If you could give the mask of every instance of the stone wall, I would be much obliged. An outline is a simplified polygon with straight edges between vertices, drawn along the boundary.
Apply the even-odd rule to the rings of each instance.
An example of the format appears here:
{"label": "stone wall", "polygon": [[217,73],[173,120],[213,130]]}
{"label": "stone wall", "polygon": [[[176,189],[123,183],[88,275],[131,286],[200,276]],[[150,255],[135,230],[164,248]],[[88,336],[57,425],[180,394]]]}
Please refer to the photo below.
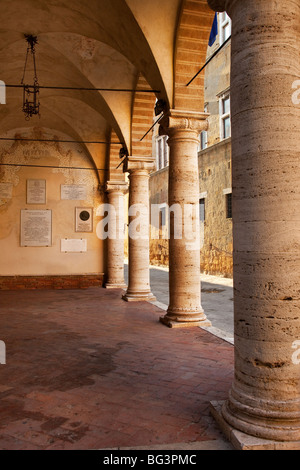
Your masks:
{"label": "stone wall", "polygon": [[232,251],[232,218],[227,218],[226,203],[226,192],[230,192],[231,186],[231,139],[228,139],[199,153],[200,194],[205,195],[205,221],[202,225],[203,242],[203,246],[201,250],[201,272],[209,274],[222,275],[227,277],[231,277],[233,272]]}
{"label": "stone wall", "polygon": [[[150,244],[150,263],[153,265],[159,265],[168,266],[169,262],[169,252],[167,234],[167,227],[160,229],[151,225]],[[168,168],[166,168],[154,173],[150,177],[150,208],[152,204],[168,204],[168,177],[169,173]]]}
{"label": "stone wall", "polygon": [[[201,272],[213,275],[221,275],[227,277],[232,277],[233,268],[232,255],[232,219],[227,218],[226,203],[226,192],[229,192],[231,188],[231,139],[227,139],[199,153],[199,175],[200,179],[199,188],[199,198],[205,195],[205,222],[201,224]],[[152,265],[159,265],[168,266],[169,260],[167,232],[166,228],[160,231],[158,227],[151,226],[150,253],[150,260]],[[168,200],[167,187],[168,189],[168,167],[151,175],[150,180],[150,203],[162,205],[167,204]],[[159,235],[159,239],[155,238]]]}
{"label": "stone wall", "polygon": [[[232,277],[233,271],[232,251],[233,253],[232,220],[226,217],[226,191],[231,191],[231,139],[222,140],[220,129],[221,125],[220,115],[221,99],[230,92],[231,41],[226,45],[205,68],[205,80],[204,84],[205,94],[205,102],[208,115],[209,129],[207,135],[207,142],[208,148],[199,152],[199,200],[205,193],[205,222],[200,225],[201,231],[201,272],[213,275]],[[150,178],[150,204],[168,204],[168,167],[152,174]],[[158,229],[152,226],[151,234],[159,235],[159,239],[150,238],[150,260],[152,264],[167,266],[169,261],[168,248],[168,240],[162,238],[164,233],[159,233]],[[207,59],[220,47],[219,35],[214,45],[208,49]]]}

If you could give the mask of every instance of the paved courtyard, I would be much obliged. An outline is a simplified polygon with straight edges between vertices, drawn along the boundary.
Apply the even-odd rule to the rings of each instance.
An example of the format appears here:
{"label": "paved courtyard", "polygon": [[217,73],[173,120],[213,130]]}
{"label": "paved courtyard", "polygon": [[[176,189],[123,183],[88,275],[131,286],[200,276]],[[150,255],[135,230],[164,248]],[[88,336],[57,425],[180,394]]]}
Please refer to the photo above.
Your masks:
{"label": "paved courtyard", "polygon": [[178,449],[189,447],[195,449],[231,449],[209,413],[209,402],[226,399],[233,377],[233,345],[201,328],[169,329],[158,322],[163,310],[149,303],[127,303],[121,300],[122,291],[91,288],[86,290],[2,291],[0,295],[0,339],[6,343],[6,365],[0,365],[0,449],[69,449],[154,448],[158,447]]}
{"label": "paved courtyard", "polygon": [[[233,308],[233,280],[231,279],[215,276],[201,274],[201,290],[202,306],[208,319],[212,322],[212,327],[207,330],[233,344],[234,331]],[[169,274],[167,268],[161,267],[151,266],[150,271],[150,280],[152,292],[157,297],[157,305],[166,310],[169,304]],[[126,262],[125,267],[125,277],[127,283],[128,281],[128,266]]]}

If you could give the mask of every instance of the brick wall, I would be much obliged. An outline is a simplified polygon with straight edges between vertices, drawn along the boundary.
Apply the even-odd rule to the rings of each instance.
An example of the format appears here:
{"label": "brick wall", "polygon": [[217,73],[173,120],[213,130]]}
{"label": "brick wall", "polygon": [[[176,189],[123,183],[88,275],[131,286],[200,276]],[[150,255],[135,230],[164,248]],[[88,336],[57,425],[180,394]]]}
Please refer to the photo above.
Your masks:
{"label": "brick wall", "polygon": [[101,273],[96,275],[78,275],[56,276],[0,276],[0,290],[32,290],[36,289],[40,290],[47,289],[83,289],[91,287],[103,287],[104,279],[104,274]]}

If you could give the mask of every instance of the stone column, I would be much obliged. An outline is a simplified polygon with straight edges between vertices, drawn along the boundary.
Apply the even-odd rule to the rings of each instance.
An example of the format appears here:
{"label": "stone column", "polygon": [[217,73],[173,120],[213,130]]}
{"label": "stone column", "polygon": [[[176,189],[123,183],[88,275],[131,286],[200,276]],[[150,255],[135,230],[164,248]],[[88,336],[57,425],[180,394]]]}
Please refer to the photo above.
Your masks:
{"label": "stone column", "polygon": [[[299,296],[300,260],[300,197],[299,192],[300,170],[299,160],[300,138],[300,106],[293,102],[293,85],[300,75],[299,45],[300,41],[300,4],[298,0],[215,0],[207,0],[210,6],[218,11],[226,9],[232,20],[232,59],[231,92],[234,259],[235,362],[235,378],[228,400],[223,406],[221,417],[225,423],[225,428],[232,436],[232,429],[260,438],[282,442],[271,448],[300,448],[300,300]],[[259,444],[254,440],[254,446]]]}
{"label": "stone column", "polygon": [[124,203],[124,195],[128,189],[128,184],[126,183],[109,181],[106,185],[106,191],[108,194],[108,203],[112,206],[112,210],[109,213],[109,223],[111,227],[111,234],[107,241],[108,257],[107,261],[108,271],[108,280],[105,287],[108,288],[119,288],[126,289],[127,287],[124,280]]}
{"label": "stone column", "polygon": [[126,293],[122,298],[127,301],[152,301],[156,300],[150,289],[150,275],[149,266],[150,262],[149,245],[150,220],[149,207],[149,175],[150,171],[155,169],[155,161],[153,157],[133,157],[129,156],[127,160],[124,169],[125,172],[129,172],[129,255],[128,289]]}
{"label": "stone column", "polygon": [[201,305],[200,258],[200,233],[199,210],[199,184],[198,153],[199,135],[202,130],[206,130],[208,126],[206,113],[171,110],[161,122],[160,133],[169,136],[168,143],[170,150],[169,173],[169,199],[170,221],[169,246],[169,289],[170,301],[167,313],[160,321],[170,327],[209,326],[211,322],[207,320]]}

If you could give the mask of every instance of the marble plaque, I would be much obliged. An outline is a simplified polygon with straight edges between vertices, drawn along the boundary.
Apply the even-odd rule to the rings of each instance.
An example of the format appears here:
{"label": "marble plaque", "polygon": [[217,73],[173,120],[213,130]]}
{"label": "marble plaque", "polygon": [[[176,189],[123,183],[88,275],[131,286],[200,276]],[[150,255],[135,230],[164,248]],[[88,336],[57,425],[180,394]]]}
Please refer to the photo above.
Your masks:
{"label": "marble plaque", "polygon": [[27,181],[27,204],[46,204],[46,180],[30,179],[28,180]]}
{"label": "marble plaque", "polygon": [[87,190],[86,185],[61,185],[61,199],[64,200],[81,200],[83,201],[87,199]]}
{"label": "marble plaque", "polygon": [[21,247],[47,247],[52,245],[52,210],[21,210]]}
{"label": "marble plaque", "polygon": [[76,232],[92,232],[93,230],[93,209],[91,208],[76,208],[75,211],[76,211],[75,216],[76,221],[75,228]]}
{"label": "marble plaque", "polygon": [[12,197],[13,184],[11,183],[0,183],[0,199],[11,199]]}
{"label": "marble plaque", "polygon": [[87,251],[87,240],[85,239],[61,239],[61,252],[74,253],[88,252]]}

